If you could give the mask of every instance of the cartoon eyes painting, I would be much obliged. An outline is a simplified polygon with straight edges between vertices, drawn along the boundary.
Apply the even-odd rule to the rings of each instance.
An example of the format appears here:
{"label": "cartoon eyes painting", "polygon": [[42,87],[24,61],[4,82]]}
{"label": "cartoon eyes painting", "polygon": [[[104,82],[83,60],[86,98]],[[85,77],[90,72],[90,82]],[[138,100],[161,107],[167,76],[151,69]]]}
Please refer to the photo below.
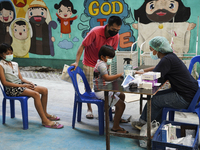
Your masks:
{"label": "cartoon eyes painting", "polygon": [[176,14],[178,10],[178,8],[179,6],[177,1],[166,1],[162,0],[154,1],[156,0],[152,1],[151,1],[147,3],[146,7],[146,11],[147,17],[150,19],[148,20],[159,22],[167,22],[171,20]]}
{"label": "cartoon eyes painting", "polygon": [[15,34],[13,34],[15,38],[20,39],[18,40],[23,40],[27,38],[28,37],[27,34],[27,27],[25,23],[26,22],[19,21],[14,24],[13,33]]}
{"label": "cartoon eyes painting", "polygon": [[2,9],[0,12],[0,21],[6,23],[11,22],[13,20],[14,16],[14,12],[10,10]]}
{"label": "cartoon eyes painting", "polygon": [[43,8],[30,8],[28,11],[28,18],[33,22],[40,22],[41,20],[45,20],[47,16],[47,11]]}
{"label": "cartoon eyes painting", "polygon": [[9,30],[9,32],[13,40],[11,45],[13,48],[13,52],[14,56],[19,57],[23,57],[27,55],[29,51],[31,43],[31,39],[33,32],[32,34],[32,30],[31,26],[27,20],[23,18],[16,18],[11,24]]}
{"label": "cartoon eyes painting", "polygon": [[58,18],[59,23],[60,21],[61,27],[61,32],[60,36],[62,39],[62,34],[69,34],[69,38],[71,37],[70,32],[71,34],[71,27],[70,25],[72,24],[73,20],[77,19],[77,16],[71,18],[72,15],[78,13],[76,12],[78,11],[73,8],[73,4],[68,0],[62,0],[59,4],[55,4],[54,7],[54,8],[58,10],[58,14],[57,12],[56,15]]}

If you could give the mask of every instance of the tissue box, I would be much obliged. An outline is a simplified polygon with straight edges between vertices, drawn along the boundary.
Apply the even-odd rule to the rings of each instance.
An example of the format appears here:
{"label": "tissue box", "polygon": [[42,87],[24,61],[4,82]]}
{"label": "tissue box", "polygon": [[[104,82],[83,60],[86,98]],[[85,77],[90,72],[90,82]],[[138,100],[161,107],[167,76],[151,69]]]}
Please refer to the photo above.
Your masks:
{"label": "tissue box", "polygon": [[143,80],[140,84],[139,82],[138,88],[151,89],[152,89],[152,83],[148,82],[143,82]]}
{"label": "tissue box", "polygon": [[157,83],[158,80],[156,79],[154,80],[143,80],[141,81],[152,83],[152,87],[154,87],[155,83]]}
{"label": "tissue box", "polygon": [[[163,121],[159,127],[154,135],[154,136],[152,140],[152,150],[165,150],[169,149],[184,150],[198,150],[198,146],[199,132],[199,125],[186,123],[179,122],[167,121]],[[162,129],[164,125],[168,124],[170,123],[174,126],[176,126],[176,134],[177,138],[184,137],[186,136],[185,133],[186,130],[189,129],[194,129],[195,131],[195,138],[194,142],[192,146],[188,146],[184,145],[176,144],[171,143],[162,141]],[[180,127],[182,128],[177,128]]]}
{"label": "tissue box", "polygon": [[161,73],[159,72],[149,72],[142,74],[142,80],[153,80],[157,79],[161,77]]}

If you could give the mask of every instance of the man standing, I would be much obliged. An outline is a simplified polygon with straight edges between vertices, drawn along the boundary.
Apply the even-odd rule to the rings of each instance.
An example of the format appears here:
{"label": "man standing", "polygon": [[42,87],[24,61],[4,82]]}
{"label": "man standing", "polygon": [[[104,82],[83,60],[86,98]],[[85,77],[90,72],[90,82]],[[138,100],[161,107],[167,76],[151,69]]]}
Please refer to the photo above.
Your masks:
{"label": "man standing", "polygon": [[[83,65],[83,70],[85,74],[91,89],[93,88],[93,74],[94,68],[97,62],[98,58],[98,53],[100,49],[103,45],[109,45],[113,47],[116,50],[118,46],[119,40],[119,35],[118,33],[121,27],[122,23],[122,21],[120,17],[116,16],[111,16],[108,21],[108,24],[104,26],[98,26],[93,28],[87,35],[84,39],[77,52],[76,59],[75,63],[71,64],[71,65],[75,66],[75,70],[78,65],[80,58],[84,50]],[[86,118],[90,119],[94,119],[93,118],[92,108],[90,103],[87,103],[88,108],[86,116]]]}

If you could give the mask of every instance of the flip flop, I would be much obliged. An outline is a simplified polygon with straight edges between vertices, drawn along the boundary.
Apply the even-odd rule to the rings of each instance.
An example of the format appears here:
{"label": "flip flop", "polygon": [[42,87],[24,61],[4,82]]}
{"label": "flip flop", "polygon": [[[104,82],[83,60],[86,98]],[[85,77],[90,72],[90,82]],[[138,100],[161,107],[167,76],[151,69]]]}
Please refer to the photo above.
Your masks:
{"label": "flip flop", "polygon": [[124,133],[123,132],[118,132],[121,131],[127,131],[125,133],[130,133],[123,128],[119,129],[116,130],[112,129],[111,130],[111,131],[120,133]]}
{"label": "flip flop", "polygon": [[87,119],[93,119],[94,117],[92,112],[91,111],[87,111],[86,116]]}
{"label": "flip flop", "polygon": [[60,117],[58,117],[54,115],[50,115],[50,117],[46,117],[51,121],[56,121],[60,120]]}
{"label": "flip flop", "polygon": [[64,125],[57,123],[59,122],[54,122],[54,124],[52,125],[42,125],[47,128],[60,129],[64,127]]}

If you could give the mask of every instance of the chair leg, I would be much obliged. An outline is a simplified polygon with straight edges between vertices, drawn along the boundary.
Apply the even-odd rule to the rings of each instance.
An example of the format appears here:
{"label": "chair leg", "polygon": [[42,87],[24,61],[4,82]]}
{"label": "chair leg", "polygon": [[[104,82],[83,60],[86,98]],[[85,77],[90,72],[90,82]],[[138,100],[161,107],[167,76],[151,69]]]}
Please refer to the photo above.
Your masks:
{"label": "chair leg", "polygon": [[104,135],[104,103],[103,106],[99,105],[96,106],[98,106],[98,110],[99,122],[99,135]]}
{"label": "chair leg", "polygon": [[166,112],[165,108],[163,108],[162,115],[162,121],[166,120],[167,118],[167,110]]}
{"label": "chair leg", "polygon": [[11,113],[10,111],[11,115],[11,118],[15,118],[15,101],[14,100],[10,100],[10,109]]}
{"label": "chair leg", "polygon": [[81,118],[82,110],[82,103],[80,101],[78,104],[78,111],[77,122],[81,122]]}
{"label": "chair leg", "polygon": [[6,100],[7,99],[3,98],[2,107],[2,115],[3,119],[2,120],[2,124],[5,124],[6,114]]}
{"label": "chair leg", "polygon": [[196,114],[197,113],[199,120],[199,125],[200,123],[200,108],[196,109],[195,110]]}
{"label": "chair leg", "polygon": [[74,104],[73,114],[72,123],[72,128],[75,128],[75,123],[76,117],[77,103],[75,101]]}
{"label": "chair leg", "polygon": [[174,116],[175,112],[173,111],[169,111],[169,121],[174,121]]}
{"label": "chair leg", "polygon": [[24,130],[28,129],[28,109],[27,100],[24,100],[20,101],[21,103],[22,116],[23,120],[23,128]]}

